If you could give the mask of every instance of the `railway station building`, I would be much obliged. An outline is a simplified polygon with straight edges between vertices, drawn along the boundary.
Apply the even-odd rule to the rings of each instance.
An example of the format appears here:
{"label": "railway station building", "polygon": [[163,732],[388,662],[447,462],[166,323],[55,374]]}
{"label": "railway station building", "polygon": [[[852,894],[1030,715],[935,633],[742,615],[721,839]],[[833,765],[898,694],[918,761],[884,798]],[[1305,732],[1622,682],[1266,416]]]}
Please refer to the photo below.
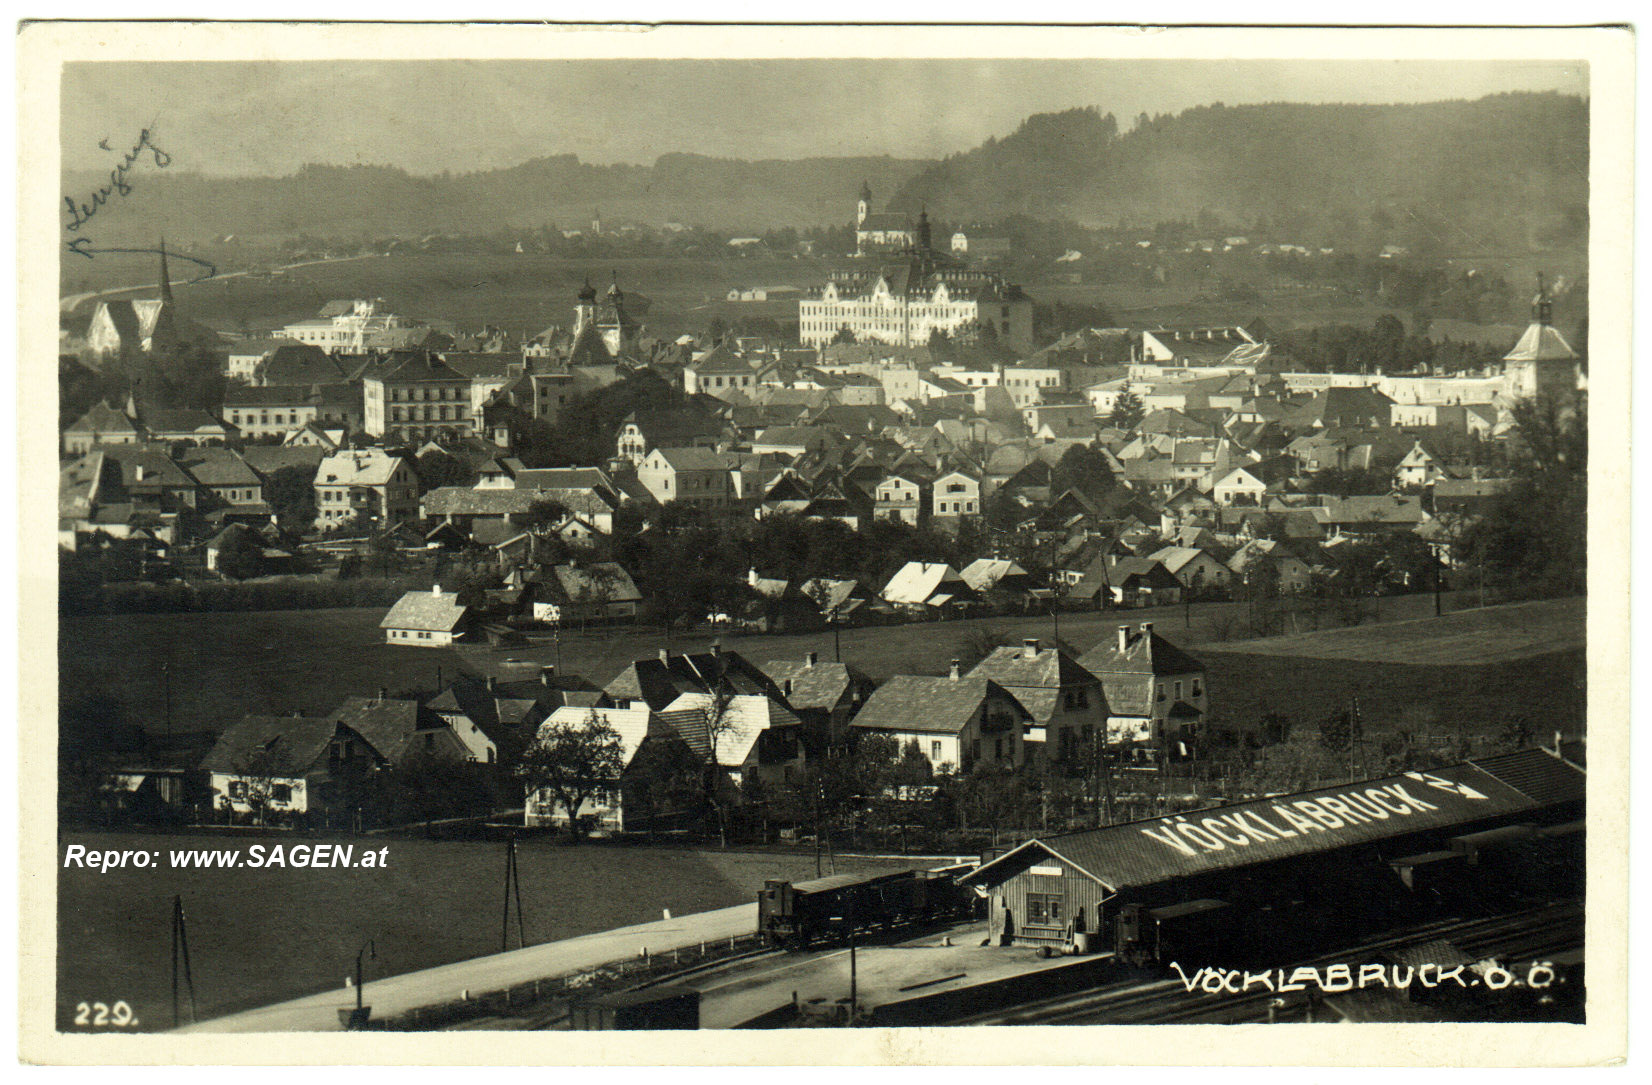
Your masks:
{"label": "railway station building", "polygon": [[1287,930],[1295,915],[1334,916],[1350,930],[1383,918],[1376,914],[1412,889],[1409,874],[1421,860],[1450,853],[1471,865],[1478,860],[1471,834],[1517,825],[1510,836],[1575,823],[1583,816],[1586,773],[1553,752],[1536,749],[1434,769],[1136,821],[1088,831],[1031,839],[984,862],[960,880],[988,898],[989,931],[995,944],[1071,945],[1080,932],[1098,949],[1112,946],[1117,918],[1125,907],[1168,908],[1197,900],[1234,903],[1253,916],[1263,913],[1277,930]]}

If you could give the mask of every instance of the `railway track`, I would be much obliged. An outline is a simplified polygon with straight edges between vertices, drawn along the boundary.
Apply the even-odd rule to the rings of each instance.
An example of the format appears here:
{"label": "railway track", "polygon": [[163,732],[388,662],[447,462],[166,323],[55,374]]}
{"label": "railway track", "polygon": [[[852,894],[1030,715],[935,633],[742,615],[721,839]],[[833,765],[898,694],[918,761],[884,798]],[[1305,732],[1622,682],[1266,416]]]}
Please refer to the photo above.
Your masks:
{"label": "railway track", "polygon": [[[1237,994],[1210,994],[1197,989],[1190,991],[1181,979],[1156,980],[1127,979],[1075,995],[1066,995],[949,1022],[954,1025],[1062,1024],[1237,1023],[1268,1020],[1270,1005],[1280,997],[1266,988]],[[1570,902],[1543,906],[1496,917],[1467,920],[1444,920],[1415,926],[1333,952],[1285,965],[1286,974],[1298,967],[1323,968],[1334,963],[1355,966],[1369,962],[1385,952],[1435,941],[1448,941],[1476,960],[1524,961],[1577,948],[1582,944],[1582,904]]]}

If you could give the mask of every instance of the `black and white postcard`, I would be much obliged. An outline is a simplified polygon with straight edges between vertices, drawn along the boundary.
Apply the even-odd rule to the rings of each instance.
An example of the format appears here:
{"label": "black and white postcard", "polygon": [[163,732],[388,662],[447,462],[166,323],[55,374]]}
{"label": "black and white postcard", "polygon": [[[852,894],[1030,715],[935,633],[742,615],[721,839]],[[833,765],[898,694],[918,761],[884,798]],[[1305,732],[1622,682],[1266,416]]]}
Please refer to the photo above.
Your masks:
{"label": "black and white postcard", "polygon": [[21,812],[24,1058],[39,1062],[767,1064],[964,1063],[1601,1065],[1626,1050],[1631,37],[1629,30],[257,24],[36,22],[20,29]]}

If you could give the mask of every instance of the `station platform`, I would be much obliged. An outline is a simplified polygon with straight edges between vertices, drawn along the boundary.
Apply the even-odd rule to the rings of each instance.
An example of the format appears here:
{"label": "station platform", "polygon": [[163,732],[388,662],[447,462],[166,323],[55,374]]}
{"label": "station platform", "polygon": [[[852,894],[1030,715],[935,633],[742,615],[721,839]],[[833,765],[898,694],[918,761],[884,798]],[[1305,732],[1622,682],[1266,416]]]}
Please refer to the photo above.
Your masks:
{"label": "station platform", "polygon": [[[585,935],[399,975],[369,979],[362,988],[363,1003],[371,1008],[374,1019],[390,1019],[422,1008],[591,969],[646,953],[656,955],[752,934],[757,926],[756,902]],[[178,1031],[206,1033],[245,1033],[342,1030],[338,1010],[355,1007],[356,989],[346,987],[196,1023]]]}

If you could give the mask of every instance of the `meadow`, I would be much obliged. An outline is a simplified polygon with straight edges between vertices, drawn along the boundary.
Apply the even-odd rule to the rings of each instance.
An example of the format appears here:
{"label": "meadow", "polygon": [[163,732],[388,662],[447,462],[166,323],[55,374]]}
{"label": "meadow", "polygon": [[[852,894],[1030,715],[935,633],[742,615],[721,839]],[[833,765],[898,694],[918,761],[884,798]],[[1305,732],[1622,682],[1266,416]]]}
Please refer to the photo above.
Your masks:
{"label": "meadow", "polygon": [[[198,1013],[205,1018],[342,986],[360,948],[373,938],[378,956],[368,977],[418,970],[500,951],[504,857],[502,844],[373,838],[336,838],[358,847],[389,847],[385,869],[168,869],[170,850],[311,842],[336,839],[284,834],[255,841],[244,837],[64,833],[58,845],[83,844],[89,849],[142,849],[162,852],[162,865],[146,869],[62,870],[58,882],[57,1004],[59,1028],[67,1027],[79,1002],[126,1000],[143,1030],[171,1028],[171,921],[173,896],[183,897]],[[563,847],[530,837],[517,847],[526,941],[529,945],[655,920],[668,908],[677,916],[748,902],[767,878],[813,877],[813,856],[688,850],[594,843]],[[912,863],[838,857],[838,871],[908,868]],[[510,934],[513,949],[517,935],[513,910]]]}
{"label": "meadow", "polygon": [[[783,324],[797,320],[797,299],[732,303],[725,299],[730,288],[819,286],[833,260],[770,254],[742,256],[708,252],[669,257],[567,257],[515,252],[404,252],[306,264],[274,276],[238,274],[249,266],[245,254],[234,248],[205,248],[195,254],[217,263],[218,275],[174,288],[183,311],[208,327],[234,335],[263,334],[288,322],[313,317],[325,302],[336,298],[382,297],[399,313],[475,331],[485,324],[528,335],[568,322],[575,295],[587,277],[602,291],[616,275],[622,290],[647,300],[633,307],[650,335],[665,337],[702,332],[716,316],[728,321],[767,318]],[[1275,330],[1342,323],[1367,326],[1388,309],[1373,300],[1328,287],[1279,280],[1250,255],[1217,255],[1209,277],[1158,283],[1126,279],[1072,283],[1056,279],[1054,265],[1019,266],[1011,274],[1039,304],[1100,305],[1119,322],[1142,327],[1164,323],[1237,324],[1262,315]],[[105,255],[96,261],[64,264],[62,283],[65,294],[137,286],[130,296],[154,295],[155,255]],[[1436,336],[1512,343],[1520,328],[1441,320]],[[1222,283],[1246,283],[1257,290],[1260,300],[1224,300]],[[1489,256],[1482,263],[1514,276],[1527,270],[1518,262]],[[82,300],[73,319],[88,319],[93,306]],[[194,265],[174,263],[174,274],[183,279]]]}
{"label": "meadow", "polygon": [[[528,646],[498,649],[476,644],[437,649],[386,645],[379,627],[380,609],[66,617],[59,628],[59,690],[64,701],[90,696],[105,697],[154,733],[165,729],[168,698],[175,731],[218,731],[247,713],[328,713],[350,695],[372,696],[380,690],[431,689],[463,668],[476,673],[503,673],[511,660],[547,664],[603,686],[632,660],[654,656],[668,644],[657,627],[629,627],[542,639]],[[1441,680],[1440,697],[1463,697],[1473,675],[1498,676],[1523,687],[1540,669],[1526,661],[1462,658],[1463,667],[1419,666],[1395,660],[1305,659],[1314,649],[1276,654],[1295,638],[1224,642],[1243,604],[1210,603],[1193,606],[1062,614],[1060,638],[1081,654],[1122,624],[1149,621],[1178,645],[1197,647],[1212,668],[1212,691],[1223,706],[1249,705],[1261,673],[1323,674],[1326,689],[1353,688],[1354,679],[1405,696],[1430,672],[1459,672],[1459,679]],[[1361,636],[1395,644],[1422,643],[1435,621],[1443,636],[1478,627],[1483,643],[1515,625],[1508,615],[1553,632],[1529,640],[1529,649],[1581,655],[1581,600],[1467,611],[1472,594],[1446,596],[1448,616],[1416,623],[1432,614],[1432,595],[1383,598],[1376,618],[1345,631],[1320,633],[1316,644],[1338,644],[1337,638]],[[998,617],[941,623],[843,629],[841,657],[880,682],[897,673],[940,674],[984,633],[1011,639],[1053,636],[1056,623],[1048,616]],[[714,639],[756,661],[801,657],[811,650],[833,659],[834,643],[830,633],[791,636],[723,633],[672,638],[672,650],[703,649]],[[1278,711],[1307,713],[1322,701],[1282,680],[1265,702]],[[1419,648],[1412,656],[1426,665],[1451,661],[1450,656]],[[1464,707],[1485,708],[1470,697]],[[1214,652],[1234,662],[1218,664]]]}

